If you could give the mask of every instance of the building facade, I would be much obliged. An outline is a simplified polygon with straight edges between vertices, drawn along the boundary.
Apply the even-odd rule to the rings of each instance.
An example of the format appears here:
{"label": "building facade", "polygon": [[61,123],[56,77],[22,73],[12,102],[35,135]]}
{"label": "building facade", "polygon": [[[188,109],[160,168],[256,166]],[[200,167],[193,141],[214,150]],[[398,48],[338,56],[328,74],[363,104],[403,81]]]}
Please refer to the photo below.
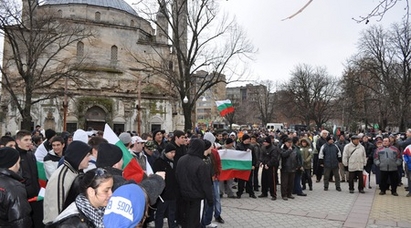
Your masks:
{"label": "building facade", "polygon": [[[59,19],[55,23],[62,21],[87,25],[92,30],[94,35],[70,46],[61,53],[79,65],[78,72],[85,81],[80,84],[63,78],[55,83],[50,90],[65,90],[64,95],[46,99],[48,90],[32,95],[36,97],[45,97],[45,99],[32,105],[31,114],[33,125],[40,125],[45,129],[50,128],[59,132],[63,131],[64,120],[66,120],[66,128],[70,133],[79,128],[83,129],[92,128],[96,130],[103,130],[105,122],[109,124],[115,132],[134,130],[140,133],[150,132],[156,129],[164,129],[168,131],[184,128],[184,119],[180,108],[181,104],[175,93],[161,77],[145,69],[136,59],[151,59],[160,63],[166,59],[170,61],[173,57],[165,35],[160,32],[156,32],[149,22],[140,17],[132,7],[122,0],[45,0],[37,7],[38,13],[54,13]],[[11,100],[8,92],[3,89],[2,93],[1,104],[4,114],[1,127],[2,132],[8,131],[13,132],[21,128],[22,117]],[[3,63],[13,55],[9,43],[5,40],[3,55]],[[18,73],[15,68],[11,67],[6,71]],[[27,1],[33,0],[23,0],[23,7],[27,7]],[[158,20],[164,20],[159,14]]]}

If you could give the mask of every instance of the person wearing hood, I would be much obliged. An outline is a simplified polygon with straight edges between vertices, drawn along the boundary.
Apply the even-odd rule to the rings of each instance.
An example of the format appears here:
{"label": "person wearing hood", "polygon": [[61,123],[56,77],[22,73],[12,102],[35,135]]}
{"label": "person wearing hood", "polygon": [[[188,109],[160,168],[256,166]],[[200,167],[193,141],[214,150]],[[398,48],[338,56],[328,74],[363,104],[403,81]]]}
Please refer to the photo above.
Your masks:
{"label": "person wearing hood", "polygon": [[16,149],[8,147],[0,148],[0,197],[1,201],[0,208],[0,227],[7,227],[24,228],[32,226],[31,213],[31,208],[27,200],[27,195],[25,187],[23,183],[23,178],[18,174],[20,167],[20,157],[19,153]]}
{"label": "person wearing hood", "polygon": [[44,197],[44,216],[43,223],[46,224],[51,222],[65,209],[63,205],[68,205],[72,202],[66,202],[68,195],[70,189],[73,182],[82,170],[88,167],[89,159],[90,154],[92,149],[89,145],[81,141],[73,141],[67,148],[64,159],[64,163],[54,172],[48,181]]}
{"label": "person wearing hood", "polygon": [[181,157],[176,167],[176,176],[182,198],[185,200],[185,208],[184,212],[186,220],[183,224],[182,228],[195,228],[200,227],[200,218],[201,200],[205,199],[211,208],[213,206],[212,185],[209,166],[203,161],[206,153],[210,153],[206,149],[205,142],[201,139],[191,139],[187,154]]}
{"label": "person wearing hood", "polygon": [[153,170],[154,172],[163,171],[165,172],[165,188],[161,194],[162,202],[159,198],[157,201],[157,208],[155,220],[155,227],[159,228],[163,227],[163,218],[166,217],[168,222],[168,227],[172,228],[176,227],[175,220],[176,216],[177,202],[177,195],[179,191],[175,174],[175,166],[174,159],[176,152],[176,148],[173,143],[168,143],[165,148],[164,152],[160,156],[154,163]]}

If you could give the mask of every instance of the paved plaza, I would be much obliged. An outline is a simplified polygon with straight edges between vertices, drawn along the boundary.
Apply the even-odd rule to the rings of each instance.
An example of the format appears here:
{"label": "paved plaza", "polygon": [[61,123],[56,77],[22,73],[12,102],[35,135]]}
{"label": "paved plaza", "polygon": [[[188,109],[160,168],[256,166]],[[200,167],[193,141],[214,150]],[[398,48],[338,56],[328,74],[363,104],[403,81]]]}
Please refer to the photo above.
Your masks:
{"label": "paved plaza", "polygon": [[[218,224],[218,227],[224,228],[229,227],[242,227],[246,228],[259,227],[302,227],[306,228],[335,227],[360,228],[411,227],[411,197],[405,197],[407,193],[402,185],[397,191],[399,196],[392,196],[389,191],[384,196],[378,195],[379,191],[375,183],[375,176],[371,175],[371,182],[372,189],[365,189],[366,194],[359,194],[357,188],[354,194],[349,193],[347,182],[341,184],[342,192],[335,191],[335,184],[331,182],[328,191],[323,191],[323,183],[313,183],[313,191],[305,190],[308,196],[304,197],[300,196],[285,201],[281,199],[280,186],[277,186],[278,192],[277,191],[278,199],[273,202],[270,197],[253,199],[248,197],[248,194],[243,194],[241,199],[230,199],[225,196],[222,199],[222,216],[225,220],[225,224]],[[407,183],[406,178],[402,178],[403,183]],[[262,192],[255,192],[258,195]]]}

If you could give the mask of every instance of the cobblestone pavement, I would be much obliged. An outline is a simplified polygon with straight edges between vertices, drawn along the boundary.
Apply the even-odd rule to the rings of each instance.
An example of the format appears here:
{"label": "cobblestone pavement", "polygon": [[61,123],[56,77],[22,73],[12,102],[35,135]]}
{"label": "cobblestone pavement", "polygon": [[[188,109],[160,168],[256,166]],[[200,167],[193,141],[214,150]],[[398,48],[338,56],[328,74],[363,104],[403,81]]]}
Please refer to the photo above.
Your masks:
{"label": "cobblestone pavement", "polygon": [[[372,189],[365,189],[366,194],[359,194],[357,188],[354,194],[350,194],[348,190],[348,183],[341,183],[342,192],[335,191],[334,183],[330,183],[328,192],[323,190],[323,183],[313,183],[313,191],[305,190],[308,196],[304,197],[300,196],[285,201],[280,198],[273,202],[270,197],[253,199],[248,197],[248,194],[243,194],[242,199],[236,199],[222,198],[222,216],[225,220],[225,224],[218,224],[218,227],[245,227],[249,228],[254,227],[313,227],[317,228],[324,227],[380,228],[391,227],[411,227],[411,213],[409,209],[411,205],[411,197],[407,198],[403,187],[398,187],[398,197],[392,196],[387,190],[387,194],[382,196],[378,195],[378,188],[375,184],[374,176],[372,175],[371,182]],[[403,177],[403,184],[407,180]],[[281,196],[280,191],[276,195]],[[255,192],[258,195],[262,192]],[[279,190],[281,186],[277,186]]]}

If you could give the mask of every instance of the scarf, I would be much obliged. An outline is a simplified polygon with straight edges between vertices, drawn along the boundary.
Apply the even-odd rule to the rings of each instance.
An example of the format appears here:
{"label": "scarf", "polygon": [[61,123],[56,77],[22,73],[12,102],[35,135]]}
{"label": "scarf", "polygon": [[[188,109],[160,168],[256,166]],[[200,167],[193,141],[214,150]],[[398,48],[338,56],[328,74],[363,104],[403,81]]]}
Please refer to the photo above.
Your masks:
{"label": "scarf", "polygon": [[105,207],[95,208],[91,205],[89,201],[83,194],[79,194],[76,198],[75,202],[77,207],[97,228],[104,228],[103,219],[104,211]]}

